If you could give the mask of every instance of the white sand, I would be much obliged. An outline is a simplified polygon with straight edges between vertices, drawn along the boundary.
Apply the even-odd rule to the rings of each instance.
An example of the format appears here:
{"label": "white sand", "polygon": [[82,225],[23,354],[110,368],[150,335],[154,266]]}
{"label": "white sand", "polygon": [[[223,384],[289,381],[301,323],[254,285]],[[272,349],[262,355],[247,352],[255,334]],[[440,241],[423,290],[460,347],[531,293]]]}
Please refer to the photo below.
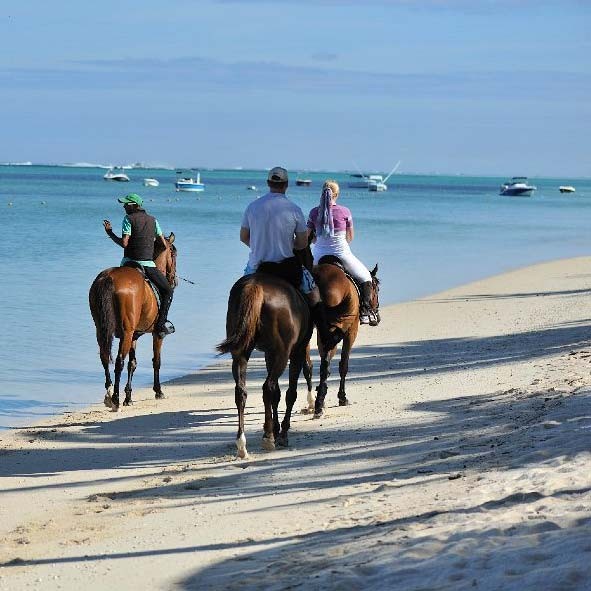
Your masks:
{"label": "white sand", "polygon": [[[228,361],[168,384],[166,401],[153,401],[151,390],[135,390],[136,405],[115,415],[103,407],[97,356],[97,404],[86,412],[68,413],[36,427],[1,434],[0,589],[249,589],[554,590],[591,589],[591,257],[534,266],[384,310],[379,328],[362,328],[352,359],[347,389],[352,406],[336,406],[337,362],[333,361],[327,416],[318,421],[297,413],[293,419],[289,448],[267,453],[261,447],[263,412],[261,358],[251,361],[247,423],[249,460],[235,460],[236,409]],[[306,389],[302,379],[298,406],[305,403]]]}

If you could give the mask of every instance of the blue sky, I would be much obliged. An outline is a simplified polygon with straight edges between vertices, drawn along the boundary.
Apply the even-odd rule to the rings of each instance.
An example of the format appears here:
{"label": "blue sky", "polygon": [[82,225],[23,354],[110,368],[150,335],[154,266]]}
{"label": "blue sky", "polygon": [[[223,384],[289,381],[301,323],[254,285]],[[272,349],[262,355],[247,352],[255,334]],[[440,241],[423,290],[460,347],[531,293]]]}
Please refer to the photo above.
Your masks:
{"label": "blue sky", "polygon": [[584,0],[529,1],[525,0],[209,0],[134,1],[89,3],[60,0],[3,0],[0,12],[0,161],[127,163],[137,161],[183,166],[234,167],[268,167],[280,163],[292,169],[360,169],[386,171],[402,159],[401,172],[485,174],[574,177],[591,176],[591,3]]}

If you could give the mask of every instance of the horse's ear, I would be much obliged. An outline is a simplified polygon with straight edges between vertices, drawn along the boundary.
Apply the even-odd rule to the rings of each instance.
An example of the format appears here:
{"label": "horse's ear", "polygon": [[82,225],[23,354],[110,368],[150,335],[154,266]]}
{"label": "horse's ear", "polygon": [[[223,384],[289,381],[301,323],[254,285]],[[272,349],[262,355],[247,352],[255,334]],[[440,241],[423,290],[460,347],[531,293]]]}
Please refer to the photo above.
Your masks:
{"label": "horse's ear", "polygon": [[376,277],[378,270],[378,265],[377,262],[374,268],[371,272],[371,276],[374,277]]}
{"label": "horse's ear", "polygon": [[172,231],[167,239],[169,243],[169,244],[173,244],[175,239],[175,236],[173,232]]}

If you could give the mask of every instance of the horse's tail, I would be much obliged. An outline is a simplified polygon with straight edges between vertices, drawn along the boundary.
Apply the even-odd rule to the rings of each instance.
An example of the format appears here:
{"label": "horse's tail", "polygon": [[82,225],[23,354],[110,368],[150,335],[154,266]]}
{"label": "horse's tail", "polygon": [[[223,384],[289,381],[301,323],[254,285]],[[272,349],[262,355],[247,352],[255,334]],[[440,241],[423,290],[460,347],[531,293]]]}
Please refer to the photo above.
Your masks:
{"label": "horse's tail", "polygon": [[116,330],[116,316],[114,294],[114,285],[112,277],[102,272],[94,281],[91,287],[89,295],[89,300],[91,312],[96,326],[96,337],[102,357],[108,355],[110,362],[113,358],[111,354],[113,339]]}
{"label": "horse's tail", "polygon": [[247,283],[240,289],[233,288],[230,294],[226,324],[227,332],[227,338],[215,347],[220,354],[229,352],[238,353],[251,348],[260,324],[261,311],[264,299],[263,287],[255,283]]}

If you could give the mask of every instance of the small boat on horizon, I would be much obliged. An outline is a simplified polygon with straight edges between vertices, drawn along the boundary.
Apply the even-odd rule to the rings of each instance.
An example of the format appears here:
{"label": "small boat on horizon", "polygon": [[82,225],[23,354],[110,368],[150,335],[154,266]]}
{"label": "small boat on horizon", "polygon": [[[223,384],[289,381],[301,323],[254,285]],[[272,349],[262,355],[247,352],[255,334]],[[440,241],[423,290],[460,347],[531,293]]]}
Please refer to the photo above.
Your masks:
{"label": "small boat on horizon", "polygon": [[559,189],[560,193],[573,193],[577,190],[572,186],[560,186]]}
{"label": "small boat on horizon", "polygon": [[199,171],[194,179],[192,176],[185,176],[176,180],[175,185],[176,191],[195,192],[203,192],[205,189],[205,184],[201,182],[200,176],[200,172]]}
{"label": "small boat on horizon", "polygon": [[143,185],[146,187],[158,187],[160,183],[157,179],[151,178],[147,178],[143,179]]}
{"label": "small boat on horizon", "polygon": [[531,196],[533,191],[537,190],[537,187],[528,184],[528,180],[527,177],[512,177],[512,179],[506,182],[501,185],[499,194],[503,196]]}
{"label": "small boat on horizon", "polygon": [[296,185],[299,186],[311,186],[312,184],[312,180],[310,179],[306,179],[296,178]]}
{"label": "small boat on horizon", "polygon": [[130,180],[126,174],[122,172],[118,172],[115,170],[122,170],[117,167],[116,168],[112,168],[108,170],[103,177],[105,181],[106,180],[120,182],[129,182]]}

